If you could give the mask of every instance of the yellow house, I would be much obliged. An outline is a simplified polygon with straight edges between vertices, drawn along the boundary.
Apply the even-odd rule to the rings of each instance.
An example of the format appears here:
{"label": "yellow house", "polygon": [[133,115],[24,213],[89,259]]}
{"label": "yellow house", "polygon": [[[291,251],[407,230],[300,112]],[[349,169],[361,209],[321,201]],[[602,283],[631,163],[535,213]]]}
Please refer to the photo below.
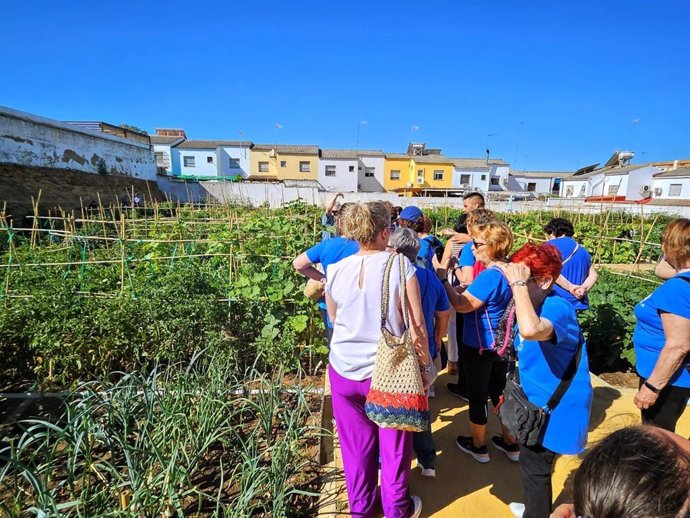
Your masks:
{"label": "yellow house", "polygon": [[441,155],[421,155],[395,154],[386,154],[384,169],[384,189],[410,193],[426,189],[448,189],[452,188],[453,162],[449,159]]}
{"label": "yellow house", "polygon": [[296,180],[318,180],[318,170],[319,150],[318,146],[308,145],[269,145],[258,144],[251,149],[250,160],[250,170],[249,179]]}

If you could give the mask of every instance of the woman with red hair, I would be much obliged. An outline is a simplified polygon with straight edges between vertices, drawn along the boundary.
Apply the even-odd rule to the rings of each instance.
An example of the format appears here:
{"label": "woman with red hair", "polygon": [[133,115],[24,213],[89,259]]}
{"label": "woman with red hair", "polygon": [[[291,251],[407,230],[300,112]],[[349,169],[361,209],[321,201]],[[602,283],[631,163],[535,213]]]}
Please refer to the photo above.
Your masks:
{"label": "woman with red hair", "polygon": [[576,455],[583,451],[586,444],[592,395],[586,348],[574,307],[553,292],[553,287],[561,272],[562,264],[560,253],[553,245],[527,243],[512,256],[509,263],[499,264],[511,287],[515,304],[517,331],[515,339],[515,351],[518,359],[520,384],[530,402],[540,408],[544,408],[563,380],[566,379],[565,392],[548,416],[536,446],[520,445],[519,461],[523,482],[524,504],[510,504],[512,514],[526,518],[543,518],[551,514],[552,498],[551,475],[556,456],[560,454]]}

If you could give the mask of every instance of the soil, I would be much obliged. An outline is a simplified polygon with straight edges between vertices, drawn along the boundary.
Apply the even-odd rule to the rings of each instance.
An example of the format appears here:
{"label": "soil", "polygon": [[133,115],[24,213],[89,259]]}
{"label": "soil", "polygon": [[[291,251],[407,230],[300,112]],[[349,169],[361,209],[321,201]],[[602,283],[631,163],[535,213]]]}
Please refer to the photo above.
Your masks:
{"label": "soil", "polygon": [[637,373],[633,372],[613,372],[609,373],[603,373],[598,376],[609,384],[615,387],[622,388],[637,389],[639,386],[639,379]]}

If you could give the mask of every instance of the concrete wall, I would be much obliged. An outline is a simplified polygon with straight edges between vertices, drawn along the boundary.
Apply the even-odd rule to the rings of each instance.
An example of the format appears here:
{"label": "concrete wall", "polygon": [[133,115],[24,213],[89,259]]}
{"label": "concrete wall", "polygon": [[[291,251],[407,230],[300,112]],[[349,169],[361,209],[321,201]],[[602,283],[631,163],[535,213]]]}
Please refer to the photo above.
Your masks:
{"label": "concrete wall", "polygon": [[469,184],[472,190],[475,190],[485,192],[489,190],[490,174],[489,170],[479,171],[467,169],[460,169],[454,168],[452,188],[458,189],[463,185],[462,178],[463,175],[469,175]]}
{"label": "concrete wall", "polygon": [[[189,176],[212,177],[218,176],[218,154],[216,149],[202,149],[180,148],[175,148],[175,152],[179,154],[178,158],[180,166],[179,170],[182,175]],[[194,157],[194,167],[185,166],[185,157]],[[209,157],[213,162],[208,162]]]}
{"label": "concrete wall", "polygon": [[[173,159],[173,155],[177,151],[169,145],[165,144],[157,144],[153,145],[154,157],[157,152],[163,153],[167,155],[169,164],[166,168],[165,172],[168,174],[173,174],[174,171],[173,166],[174,164]],[[179,175],[179,168],[178,173]]]}
{"label": "concrete wall", "polygon": [[[662,190],[661,194],[652,196],[656,199],[669,199],[674,200],[683,199],[690,200],[690,177],[681,177],[677,178],[654,178],[652,192],[658,188]],[[681,192],[680,196],[670,196],[669,194],[671,185],[675,185],[680,183],[681,187]]]}
{"label": "concrete wall", "polygon": [[135,178],[153,180],[156,175],[156,166],[153,151],[150,145],[104,133],[90,131],[52,120],[0,106],[0,163],[20,164],[26,166],[76,170],[97,175],[97,164],[100,159],[105,160],[106,168],[110,174],[127,175]]}
{"label": "concrete wall", "polygon": [[[358,178],[358,173],[357,168],[359,163],[357,159],[339,159],[323,158],[319,160],[318,169],[318,180],[325,190],[333,192],[357,192]],[[335,176],[326,176],[326,166],[335,167]]]}
{"label": "concrete wall", "polygon": [[649,192],[653,192],[653,175],[662,172],[662,169],[652,166],[649,166],[633,171],[628,175],[625,194],[627,200],[639,200],[644,197],[639,193],[644,186],[649,186]]}
{"label": "concrete wall", "polygon": [[[552,178],[539,178],[520,176],[514,176],[510,176],[509,190],[520,191],[534,192],[537,194],[551,194],[551,190],[553,185],[554,179]],[[529,184],[535,183],[535,188],[529,191]],[[513,188],[516,184],[517,188]]]}
{"label": "concrete wall", "polygon": [[[218,176],[234,176],[239,175],[243,177],[249,176],[250,166],[250,151],[248,147],[233,147],[225,146],[218,149]],[[239,166],[239,168],[230,168],[230,162],[231,157]]]}
{"label": "concrete wall", "polygon": [[[358,191],[363,192],[384,192],[384,164],[385,160],[383,156],[360,156],[357,168],[358,174]],[[368,168],[372,168],[374,172],[374,177],[369,177],[365,176],[366,170]]]}

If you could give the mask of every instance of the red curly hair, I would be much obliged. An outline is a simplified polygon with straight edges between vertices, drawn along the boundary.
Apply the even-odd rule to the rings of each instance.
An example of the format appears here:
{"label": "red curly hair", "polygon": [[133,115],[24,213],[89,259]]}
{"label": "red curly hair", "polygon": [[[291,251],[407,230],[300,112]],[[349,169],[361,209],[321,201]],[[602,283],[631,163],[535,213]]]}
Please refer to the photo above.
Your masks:
{"label": "red curly hair", "polygon": [[511,256],[510,262],[517,263],[522,263],[528,266],[533,277],[543,279],[550,277],[555,281],[559,277],[562,267],[562,258],[559,250],[553,245],[546,243],[539,244],[528,242]]}

